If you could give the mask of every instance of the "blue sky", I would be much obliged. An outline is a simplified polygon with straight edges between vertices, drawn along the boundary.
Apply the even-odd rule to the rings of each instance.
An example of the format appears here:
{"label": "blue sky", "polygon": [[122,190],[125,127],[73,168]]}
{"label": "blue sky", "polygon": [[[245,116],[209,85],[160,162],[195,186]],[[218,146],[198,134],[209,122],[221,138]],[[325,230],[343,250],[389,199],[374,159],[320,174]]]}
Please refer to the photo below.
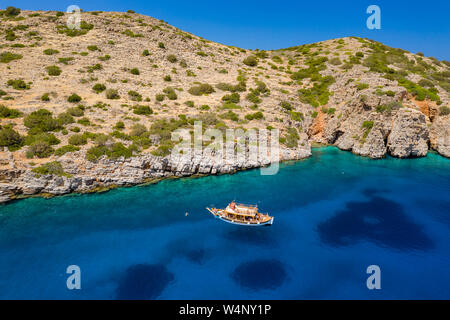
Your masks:
{"label": "blue sky", "polygon": [[[104,1],[86,0],[39,0],[21,0],[7,1],[1,0],[0,5],[1,9],[11,5],[25,9],[56,10],[65,11],[69,5],[75,4],[87,11],[97,10],[104,11],[126,11],[130,9],[165,21],[181,29],[220,43],[253,49],[275,49],[346,36],[368,37],[394,47],[402,48],[414,52],[422,51],[427,56],[433,56],[439,59],[450,60],[450,0],[434,1],[413,0],[369,1],[362,0],[332,1],[327,0],[315,1],[276,1],[254,0],[238,1],[232,0],[224,1],[204,0],[192,1],[160,0],[156,1],[146,0],[129,0],[125,1],[113,0]],[[367,17],[366,8],[372,4],[377,4],[381,9],[381,30],[369,30],[366,26]]]}

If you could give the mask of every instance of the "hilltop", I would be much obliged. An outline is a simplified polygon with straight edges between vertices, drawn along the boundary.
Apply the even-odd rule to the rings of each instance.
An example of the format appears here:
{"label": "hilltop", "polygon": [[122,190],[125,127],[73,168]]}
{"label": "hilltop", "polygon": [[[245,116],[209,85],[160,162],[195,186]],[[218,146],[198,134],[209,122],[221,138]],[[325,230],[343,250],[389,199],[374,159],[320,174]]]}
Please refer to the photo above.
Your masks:
{"label": "hilltop", "polygon": [[69,30],[66,25],[69,14],[52,11],[5,10],[0,12],[0,100],[0,201],[5,201],[24,195],[43,193],[59,194],[76,191],[90,191],[105,187],[134,184],[174,175],[224,173],[267,164],[268,162],[215,164],[205,157],[182,159],[177,163],[168,162],[167,157],[174,144],[170,139],[171,133],[178,128],[192,128],[194,121],[201,120],[205,126],[218,129],[235,128],[279,128],[283,159],[299,159],[309,156],[311,142],[335,145],[341,149],[372,158],[380,158],[388,154],[400,158],[425,156],[430,149],[450,158],[449,121],[450,63],[388,46],[373,40],[351,37],[330,40],[271,51],[250,50],[219,44],[178,29],[161,20],[131,12],[81,12],[81,30]]}

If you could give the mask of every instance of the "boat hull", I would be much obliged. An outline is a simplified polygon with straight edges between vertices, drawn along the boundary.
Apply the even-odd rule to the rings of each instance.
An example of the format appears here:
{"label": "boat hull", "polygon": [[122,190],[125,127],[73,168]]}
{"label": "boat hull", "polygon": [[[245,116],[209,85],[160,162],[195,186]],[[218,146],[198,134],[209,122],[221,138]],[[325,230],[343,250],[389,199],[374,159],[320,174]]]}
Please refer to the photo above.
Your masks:
{"label": "boat hull", "polygon": [[274,218],[273,217],[269,220],[264,222],[242,222],[230,220],[221,216],[217,215],[214,217],[216,218],[231,224],[246,226],[271,226],[273,223]]}

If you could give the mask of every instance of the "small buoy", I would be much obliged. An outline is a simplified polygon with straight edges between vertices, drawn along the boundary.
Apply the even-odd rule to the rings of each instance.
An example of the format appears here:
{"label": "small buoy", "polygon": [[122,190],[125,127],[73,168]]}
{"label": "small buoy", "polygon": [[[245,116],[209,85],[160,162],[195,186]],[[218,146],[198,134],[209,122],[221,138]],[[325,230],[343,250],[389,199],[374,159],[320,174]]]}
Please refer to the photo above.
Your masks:
{"label": "small buoy", "polygon": [[188,216],[190,214],[187,212],[186,211],[185,216]]}

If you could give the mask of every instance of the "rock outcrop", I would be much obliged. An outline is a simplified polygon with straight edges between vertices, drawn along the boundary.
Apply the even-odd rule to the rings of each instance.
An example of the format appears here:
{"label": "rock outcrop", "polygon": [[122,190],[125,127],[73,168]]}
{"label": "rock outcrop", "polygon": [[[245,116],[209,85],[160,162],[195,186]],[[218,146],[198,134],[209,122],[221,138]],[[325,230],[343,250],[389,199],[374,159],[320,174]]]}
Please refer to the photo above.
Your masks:
{"label": "rock outcrop", "polygon": [[429,132],[425,120],[425,115],[421,112],[409,109],[401,109],[397,114],[394,120],[391,132],[388,138],[387,146],[390,154],[393,156],[401,158],[412,157],[421,157],[426,156],[428,150]]}

